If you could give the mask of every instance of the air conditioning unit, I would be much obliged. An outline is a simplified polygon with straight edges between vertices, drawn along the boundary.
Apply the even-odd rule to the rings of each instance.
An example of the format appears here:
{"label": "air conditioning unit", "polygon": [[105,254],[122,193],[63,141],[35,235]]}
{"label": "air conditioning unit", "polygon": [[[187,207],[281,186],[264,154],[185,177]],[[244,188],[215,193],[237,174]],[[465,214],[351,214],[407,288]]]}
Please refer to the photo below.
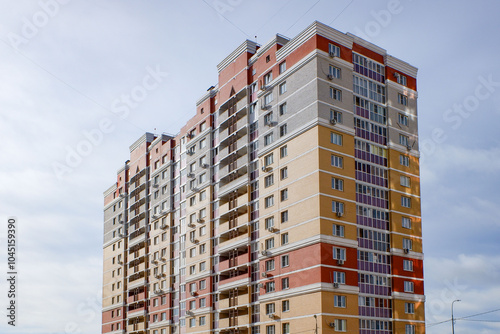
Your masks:
{"label": "air conditioning unit", "polygon": [[332,118],[331,120],[330,118],[330,122],[332,125],[336,125],[337,123],[336,119]]}
{"label": "air conditioning unit", "polygon": [[271,167],[266,166],[262,166],[262,170],[263,172],[267,172],[271,170]]}
{"label": "air conditioning unit", "polygon": [[339,288],[339,283],[333,283],[333,287],[335,288]]}
{"label": "air conditioning unit", "polygon": [[153,292],[156,294],[161,294],[163,291],[160,289],[156,290]]}
{"label": "air conditioning unit", "polygon": [[195,314],[191,311],[189,310],[188,310],[187,309],[186,314],[191,316]]}
{"label": "air conditioning unit", "polygon": [[194,153],[195,152],[190,150],[186,152],[188,155],[193,155]]}
{"label": "air conditioning unit", "polygon": [[333,80],[334,78],[334,76],[332,74],[328,74],[327,77],[329,80]]}
{"label": "air conditioning unit", "polygon": [[269,87],[265,85],[261,85],[261,88],[259,88],[263,91],[267,90]]}
{"label": "air conditioning unit", "polygon": [[411,150],[412,147],[408,144],[407,147],[406,145],[407,150]]}
{"label": "air conditioning unit", "polygon": [[192,291],[190,292],[191,296],[196,296],[199,294],[195,291]]}
{"label": "air conditioning unit", "polygon": [[396,72],[394,72],[394,77],[399,78],[400,76],[400,74]]}
{"label": "air conditioning unit", "polygon": [[158,261],[157,259],[152,259],[151,263],[155,264],[159,262]]}
{"label": "air conditioning unit", "polygon": [[199,243],[199,240],[197,239],[191,239],[191,242],[194,243]]}
{"label": "air conditioning unit", "polygon": [[336,56],[335,52],[329,52],[329,56],[333,58],[334,57]]}
{"label": "air conditioning unit", "polygon": [[259,288],[263,288],[264,286],[264,284],[263,283],[259,283],[258,286]]}
{"label": "air conditioning unit", "polygon": [[169,225],[163,224],[159,227],[162,229],[166,229],[168,226]]}
{"label": "air conditioning unit", "polygon": [[125,221],[121,220],[120,219],[119,224],[124,224],[124,222]]}
{"label": "air conditioning unit", "polygon": [[271,107],[270,106],[265,104],[261,104],[261,109],[263,110],[267,110]]}
{"label": "air conditioning unit", "polygon": [[159,279],[163,276],[161,274],[157,274],[153,276],[155,276],[155,278]]}
{"label": "air conditioning unit", "polygon": [[337,262],[337,264],[341,266],[344,265],[344,260],[340,259],[338,259]]}
{"label": "air conditioning unit", "polygon": [[335,328],[335,323],[334,322],[330,322],[329,325],[329,327],[334,328]]}
{"label": "air conditioning unit", "polygon": [[125,193],[121,193],[120,192],[119,197],[124,198],[128,195]]}
{"label": "air conditioning unit", "polygon": [[266,278],[268,276],[266,272],[262,272],[261,275],[262,277]]}
{"label": "air conditioning unit", "polygon": [[270,227],[266,229],[268,230],[268,231],[273,233],[274,232],[277,230],[273,227]]}
{"label": "air conditioning unit", "polygon": [[407,248],[406,248],[403,250],[405,254],[408,254],[410,250]]}
{"label": "air conditioning unit", "polygon": [[263,256],[267,256],[267,251],[266,250],[262,250],[261,253]]}
{"label": "air conditioning unit", "polygon": [[341,217],[345,214],[343,212],[336,212],[337,217]]}
{"label": "air conditioning unit", "polygon": [[205,163],[203,164],[202,165],[203,168],[207,168],[210,166],[206,163]]}
{"label": "air conditioning unit", "polygon": [[268,314],[268,317],[271,319],[275,319],[276,317],[277,316],[273,313],[269,313],[271,314]]}
{"label": "air conditioning unit", "polygon": [[[192,223],[190,223],[189,222],[188,227],[190,227],[194,228],[196,226]],[[193,238],[193,240],[194,240],[194,239]]]}
{"label": "air conditioning unit", "polygon": [[187,176],[187,177],[192,178],[196,177],[195,176],[195,174],[191,172],[192,173],[188,173]]}
{"label": "air conditioning unit", "polygon": [[119,259],[118,264],[122,264],[124,263],[120,260]]}
{"label": "air conditioning unit", "polygon": [[204,219],[202,218],[198,218],[197,221],[199,223],[203,223]]}

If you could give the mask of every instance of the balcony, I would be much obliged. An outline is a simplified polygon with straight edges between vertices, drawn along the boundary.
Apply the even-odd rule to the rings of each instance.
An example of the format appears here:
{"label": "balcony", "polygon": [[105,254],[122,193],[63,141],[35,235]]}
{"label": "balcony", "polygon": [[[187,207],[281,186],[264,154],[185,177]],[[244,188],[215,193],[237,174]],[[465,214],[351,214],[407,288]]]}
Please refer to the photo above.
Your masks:
{"label": "balcony", "polygon": [[129,292],[128,298],[127,299],[127,303],[130,304],[142,302],[144,302],[146,298],[146,294],[144,289],[140,289],[141,292],[135,293],[133,291]]}
{"label": "balcony", "polygon": [[228,128],[228,122],[231,117],[236,117],[237,121],[243,118],[247,115],[247,106],[243,105],[240,109],[236,110],[237,107],[233,107],[234,109],[228,111],[221,114],[218,119],[219,123],[219,128],[224,129]]}
{"label": "balcony", "polygon": [[249,245],[249,237],[248,233],[242,233],[242,234],[236,237],[234,237],[230,239],[224,240],[220,238],[220,243],[218,252],[220,253],[218,254],[223,254],[231,250],[243,249],[247,249]]}
{"label": "balcony", "polygon": [[143,308],[139,308],[134,310],[129,310],[127,313],[127,319],[138,318],[144,318],[146,315],[146,310]]}
{"label": "balcony", "polygon": [[127,326],[127,333],[132,334],[141,334],[146,332],[144,323],[139,323],[135,324],[131,324]]}
{"label": "balcony", "polygon": [[218,195],[222,197],[226,196],[228,194],[233,191],[239,191],[243,187],[247,188],[248,184],[248,177],[241,177],[247,173],[247,165],[246,167],[241,168],[227,176],[221,179],[219,191]]}
{"label": "balcony", "polygon": [[[226,293],[220,295],[219,303],[218,306],[219,310],[225,310],[233,308],[243,309],[247,308],[251,301],[251,296],[248,292],[248,290],[246,287],[242,287],[237,289],[238,295],[231,298],[230,294]],[[241,292],[243,294],[238,294]]]}
{"label": "balcony", "polygon": [[230,225],[228,220],[220,221],[220,224],[218,229],[218,233],[220,237],[225,240],[229,239],[229,236],[226,236],[226,234],[239,228],[239,234],[248,230],[249,221],[248,219],[248,215],[241,215],[234,218],[234,220]]}
{"label": "balcony", "polygon": [[[228,145],[230,137],[235,136],[236,136],[236,140],[242,137],[248,133],[248,124],[246,119],[241,119],[233,126],[229,128],[224,130],[220,130],[219,135],[219,140],[220,144],[218,144],[222,147],[226,147]],[[229,131],[231,128],[231,132]]]}
{"label": "balcony", "polygon": [[[244,253],[239,255],[235,257],[230,258],[227,255],[227,259],[221,260],[219,264],[219,272],[221,273],[232,269],[241,268],[247,266],[250,260],[249,254],[250,253],[246,252]],[[226,256],[222,257],[220,258],[226,258]]]}
{"label": "balcony", "polygon": [[245,313],[240,315],[238,311],[238,315],[233,317],[230,316],[226,318],[222,318],[219,320],[219,324],[220,328],[233,328],[248,327],[250,323],[250,317],[248,313],[248,310],[244,311],[240,311]]}
{"label": "balcony", "polygon": [[[248,159],[248,155],[238,155],[242,152],[246,152],[246,147],[245,149],[232,154],[229,158],[225,160],[225,164],[221,163],[220,168],[218,173],[221,177],[221,181],[223,182],[225,181],[225,177],[231,173],[236,173],[238,170],[243,168],[247,169],[249,161]],[[231,159],[233,159],[236,161],[231,162]]]}
{"label": "balcony", "polygon": [[244,272],[237,276],[224,278],[224,280],[219,282],[218,291],[221,292],[242,287],[246,287],[251,284],[250,283],[250,276],[248,272]]}

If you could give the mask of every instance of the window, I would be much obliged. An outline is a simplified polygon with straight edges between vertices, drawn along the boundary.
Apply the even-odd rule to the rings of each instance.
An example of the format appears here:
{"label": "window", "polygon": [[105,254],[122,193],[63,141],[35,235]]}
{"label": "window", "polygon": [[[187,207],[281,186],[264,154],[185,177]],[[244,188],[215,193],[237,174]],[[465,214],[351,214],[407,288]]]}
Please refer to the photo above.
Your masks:
{"label": "window", "polygon": [[337,123],[343,123],[343,121],[342,112],[335,110],[330,110],[330,120],[334,120],[336,124]]}
{"label": "window", "polygon": [[270,145],[274,140],[274,137],[272,132],[270,133],[266,135],[265,134],[264,141],[264,146]]}
{"label": "window", "polygon": [[288,312],[290,309],[290,304],[289,300],[283,300],[282,303],[282,312]]}
{"label": "window", "polygon": [[408,187],[410,187],[410,178],[406,176],[401,175],[400,178],[400,182],[401,186]]}
{"label": "window", "polygon": [[336,307],[340,307],[345,308],[346,306],[346,297],[344,296],[335,295],[334,298],[334,306]]}
{"label": "window", "polygon": [[206,316],[201,316],[199,319],[199,326],[204,326],[206,323]]}
{"label": "window", "polygon": [[403,238],[403,249],[412,250],[412,240],[410,239]]}
{"label": "window", "polygon": [[199,144],[199,148],[201,149],[206,147],[206,142],[207,142],[206,138],[202,138],[204,139],[200,140]]}
{"label": "window", "polygon": [[285,190],[281,190],[280,195],[281,201],[284,201],[288,199],[288,189],[283,189]]}
{"label": "window", "polygon": [[199,282],[199,288],[200,290],[204,290],[206,287],[206,280],[203,280]]}
{"label": "window", "polygon": [[280,158],[283,158],[287,156],[288,155],[287,152],[287,147],[286,145],[280,148]]}
{"label": "window", "polygon": [[282,326],[282,334],[290,334],[290,324],[288,323],[283,323]]}
{"label": "window", "polygon": [[189,319],[189,327],[195,327],[196,325],[196,318],[193,318]]}
{"label": "window", "polygon": [[274,195],[272,195],[265,198],[265,208],[268,208],[274,205]]}
{"label": "window", "polygon": [[268,72],[265,76],[264,74],[263,80],[264,84],[265,85],[269,84],[272,80],[273,76],[272,78],[272,71]]}
{"label": "window", "polygon": [[403,105],[406,106],[407,106],[408,100],[407,101],[407,96],[404,95],[400,93],[398,93],[398,103]]}
{"label": "window", "polygon": [[287,124],[282,124],[284,125],[280,126],[280,137],[282,137],[286,135],[287,133]]}
{"label": "window", "polygon": [[332,177],[332,189],[339,190],[339,191],[343,191],[343,184],[344,186],[343,180],[338,178]]}
{"label": "window", "polygon": [[407,85],[407,77],[398,73],[395,73],[394,76],[395,76],[397,80],[397,84],[398,83],[405,86]]}
{"label": "window", "polygon": [[284,255],[282,256],[281,257],[281,266],[282,268],[290,266],[289,265],[289,255]]}
{"label": "window", "polygon": [[411,260],[403,260],[403,269],[406,271],[413,271],[413,261]]}
{"label": "window", "polygon": [[340,260],[346,261],[346,251],[344,248],[334,247],[333,248],[333,259]]}
{"label": "window", "polygon": [[196,197],[194,196],[189,199],[190,206],[192,206],[196,204]]}
{"label": "window", "polygon": [[206,251],[206,246],[207,245],[203,244],[199,246],[199,252],[200,254],[204,254]]}
{"label": "window", "polygon": [[408,217],[402,217],[402,227],[404,228],[411,229],[411,219]]}
{"label": "window", "polygon": [[264,115],[264,123],[265,125],[269,125],[272,124],[273,120],[273,114],[274,113],[270,112]]}
{"label": "window", "polygon": [[273,314],[275,313],[275,304],[273,303],[269,303],[265,305],[266,311],[266,315]]}
{"label": "window", "polygon": [[266,250],[274,248],[274,238],[270,238],[270,239],[265,240],[265,248]]}
{"label": "window", "polygon": [[409,137],[401,134],[399,134],[399,144],[405,146],[409,146]]}
{"label": "window", "polygon": [[286,114],[287,112],[287,106],[286,102],[284,103],[282,103],[279,107],[279,115],[282,116]]}
{"label": "window", "polygon": [[274,183],[274,174],[271,174],[267,176],[264,179],[264,184],[266,188],[273,185]]}
{"label": "window", "polygon": [[273,155],[272,153],[264,157],[264,166],[268,166],[272,164],[274,162],[273,159]]}
{"label": "window", "polygon": [[345,273],[343,272],[334,272],[334,283],[343,284],[345,284]]}
{"label": "window", "polygon": [[191,265],[193,266],[190,266],[190,273],[191,275],[195,274],[196,270],[195,265]]}
{"label": "window", "polygon": [[333,224],[332,233],[335,236],[340,237],[344,237],[344,227],[343,225]]}
{"label": "window", "polygon": [[206,190],[202,191],[199,195],[199,200],[202,201],[206,199]]}
{"label": "window", "polygon": [[192,300],[194,301],[190,301],[189,304],[189,308],[190,310],[194,310],[196,307],[196,301]]}
{"label": "window", "polygon": [[273,100],[273,95],[274,94],[270,93],[264,96],[264,105],[270,105]]}
{"label": "window", "polygon": [[199,211],[199,215],[200,219],[202,219],[206,217],[206,208],[204,208]]}
{"label": "window", "polygon": [[279,85],[279,93],[280,95],[285,93],[287,89],[286,86],[286,82],[283,82],[283,83]]}
{"label": "window", "polygon": [[275,282],[273,281],[269,282],[267,282],[265,286],[265,289],[266,293],[274,292],[275,290]]}
{"label": "window", "polygon": [[407,325],[409,324],[405,325],[405,334],[415,334],[415,325]]}
{"label": "window", "polygon": [[271,271],[275,269],[275,263],[274,259],[270,260],[269,260],[265,262],[265,267],[266,271]]}
{"label": "window", "polygon": [[331,164],[333,167],[342,168],[343,168],[343,158],[339,156],[333,155],[331,155]]}
{"label": "window", "polygon": [[342,100],[342,91],[338,89],[331,87],[330,88],[330,97],[335,100],[340,101]]}
{"label": "window", "polygon": [[190,257],[192,258],[196,256],[196,248],[191,248],[189,252],[190,253]]}
{"label": "window", "polygon": [[329,67],[329,74],[331,78],[340,78],[341,74],[341,69],[335,66],[331,65]]}
{"label": "window", "polygon": [[343,215],[344,213],[344,203],[342,202],[336,201],[332,201],[332,212],[337,213],[339,215]]}
{"label": "window", "polygon": [[199,178],[199,182],[200,184],[207,181],[207,175],[208,174],[204,173],[200,175]]}
{"label": "window", "polygon": [[404,281],[404,292],[406,292],[413,293],[414,291],[414,283],[410,281]]}
{"label": "window", "polygon": [[332,132],[331,133],[331,143],[337,145],[342,146],[342,135]]}
{"label": "window", "polygon": [[346,320],[342,319],[335,319],[334,321],[334,325],[335,331],[339,331],[344,332],[346,331]]}
{"label": "window", "polygon": [[201,123],[200,126],[200,132],[201,132],[207,129],[206,121],[205,121]]}
{"label": "window", "polygon": [[191,283],[190,286],[189,290],[190,292],[194,292],[197,291],[197,287],[196,283]]}
{"label": "window", "polygon": [[398,123],[405,126],[408,126],[408,116],[405,115],[400,113],[398,115]]}
{"label": "window", "polygon": [[286,223],[288,220],[288,211],[285,211],[281,212],[281,223]]}
{"label": "window", "polygon": [[265,228],[268,229],[272,227],[274,227],[274,216],[270,217],[269,217],[265,219]]}
{"label": "window", "polygon": [[400,164],[407,167],[409,166],[409,156],[401,155],[400,156]]}
{"label": "window", "polygon": [[289,236],[288,233],[287,231],[287,233],[283,233],[281,236],[281,245],[285,245],[288,244],[289,241],[288,236]]}
{"label": "window", "polygon": [[332,56],[340,57],[340,49],[339,47],[335,45],[330,43],[329,46],[329,55]]}
{"label": "window", "polygon": [[282,74],[285,70],[286,72],[286,61],[284,61],[280,63],[279,66],[279,74]]}
{"label": "window", "polygon": [[402,206],[407,208],[411,208],[411,198],[405,196],[401,196],[401,204]]}
{"label": "window", "polygon": [[405,303],[405,313],[410,314],[414,314],[414,312],[415,304],[413,303]]}
{"label": "window", "polygon": [[288,171],[287,167],[285,167],[281,169],[280,172],[280,179],[282,180],[287,178],[288,176]]}
{"label": "window", "polygon": [[206,234],[206,226],[202,226],[199,230],[199,235],[202,236]]}

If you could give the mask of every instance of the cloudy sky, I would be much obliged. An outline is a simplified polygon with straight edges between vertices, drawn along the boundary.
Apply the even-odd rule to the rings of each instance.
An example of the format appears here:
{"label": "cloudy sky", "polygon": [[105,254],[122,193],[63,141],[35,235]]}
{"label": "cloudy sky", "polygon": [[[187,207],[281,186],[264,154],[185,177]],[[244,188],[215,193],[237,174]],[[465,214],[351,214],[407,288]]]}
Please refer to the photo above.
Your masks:
{"label": "cloudy sky", "polygon": [[[5,274],[5,243],[7,216],[18,216],[19,272],[19,315],[17,328],[7,327],[5,317],[0,322],[0,333],[99,333],[102,259],[102,192],[114,183],[117,170],[128,157],[128,146],[146,131],[174,133],[194,114],[196,102],[217,79],[216,65],[246,38],[265,44],[276,32],[292,38],[316,19],[341,31],[354,33],[386,49],[389,53],[418,67],[420,145],[422,149],[422,198],[428,334],[451,332],[449,319],[451,302],[456,298],[455,313],[458,318],[500,309],[500,223],[498,217],[500,174],[500,125],[499,3],[495,1],[435,1],[303,0],[248,1],[238,0],[134,1],[63,0],[15,1],[0,0],[0,221],[0,266]],[[500,332],[499,311],[457,321],[456,333],[496,333]],[[1,313],[5,311],[7,286],[2,275],[0,286]],[[135,91],[137,99],[128,98]]]}

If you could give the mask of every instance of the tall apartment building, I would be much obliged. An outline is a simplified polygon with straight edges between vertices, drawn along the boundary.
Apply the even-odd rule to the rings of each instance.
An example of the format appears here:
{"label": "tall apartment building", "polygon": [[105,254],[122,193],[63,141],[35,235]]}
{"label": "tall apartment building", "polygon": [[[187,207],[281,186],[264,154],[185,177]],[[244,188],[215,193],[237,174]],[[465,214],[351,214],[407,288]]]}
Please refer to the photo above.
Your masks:
{"label": "tall apartment building", "polygon": [[130,159],[118,170],[116,183],[104,193],[104,246],[103,333],[249,333],[253,334],[334,333],[424,333],[424,302],[417,124],[416,68],[390,55],[386,51],[351,34],[345,34],[318,22],[314,23],[291,40],[278,34],[263,46],[247,40],[218,65],[219,80],[196,104],[196,115],[175,135],[146,133],[130,147]]}

